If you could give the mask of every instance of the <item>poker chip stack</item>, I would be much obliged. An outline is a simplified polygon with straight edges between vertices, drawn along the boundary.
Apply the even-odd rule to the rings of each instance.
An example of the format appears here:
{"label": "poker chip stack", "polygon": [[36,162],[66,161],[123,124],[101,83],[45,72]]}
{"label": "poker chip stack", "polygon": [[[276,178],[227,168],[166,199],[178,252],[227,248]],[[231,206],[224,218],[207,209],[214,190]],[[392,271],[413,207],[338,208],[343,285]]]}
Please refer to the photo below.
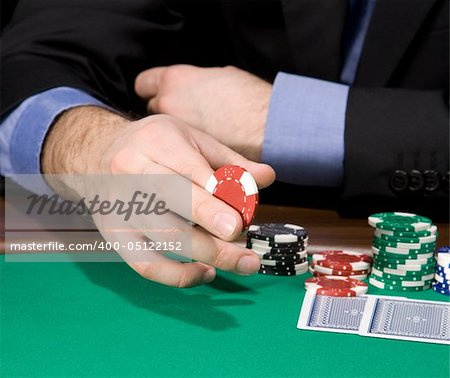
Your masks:
{"label": "poker chip stack", "polygon": [[303,274],[308,271],[307,251],[308,235],[305,229],[299,225],[287,224],[268,223],[257,225],[250,225],[247,234],[247,248],[251,249],[261,258],[261,265],[258,273],[265,275],[286,276],[294,276]]}
{"label": "poker chip stack", "polygon": [[437,292],[445,295],[450,296],[450,246],[440,247],[436,252],[436,261],[437,261],[435,269],[434,279],[432,284],[433,290]]}
{"label": "poker chip stack", "polygon": [[317,277],[312,277],[305,280],[305,289],[308,291],[314,291],[318,295],[348,297],[353,297],[366,294],[368,290],[368,285],[362,281],[343,276],[315,276]]}
{"label": "poker chip stack", "polygon": [[333,278],[338,278],[343,277],[354,280],[363,280],[367,278],[370,273],[373,260],[371,256],[360,252],[336,250],[319,252],[313,254],[309,271],[316,277],[321,277],[325,276]]}
{"label": "poker chip stack", "polygon": [[372,244],[372,249],[374,256],[372,272],[369,278],[369,284],[381,289],[399,291],[418,291],[430,289],[433,280],[436,262],[434,256],[435,245],[437,234],[437,228],[430,219],[415,214],[397,212],[375,213],[368,218],[369,224],[375,228]]}

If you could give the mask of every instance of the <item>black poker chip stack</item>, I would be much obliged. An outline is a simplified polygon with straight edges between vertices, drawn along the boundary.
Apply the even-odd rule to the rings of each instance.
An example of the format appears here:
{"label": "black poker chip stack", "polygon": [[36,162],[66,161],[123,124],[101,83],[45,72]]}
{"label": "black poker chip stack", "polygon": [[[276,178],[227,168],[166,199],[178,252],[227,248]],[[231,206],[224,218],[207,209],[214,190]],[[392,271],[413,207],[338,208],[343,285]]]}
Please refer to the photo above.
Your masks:
{"label": "black poker chip stack", "polygon": [[266,223],[258,225],[251,225],[247,233],[247,243],[246,247],[253,250],[261,258],[261,266],[258,273],[265,275],[286,276],[294,276],[303,274],[308,272],[308,264],[306,247],[308,243],[308,235],[306,230],[301,226],[290,224]]}

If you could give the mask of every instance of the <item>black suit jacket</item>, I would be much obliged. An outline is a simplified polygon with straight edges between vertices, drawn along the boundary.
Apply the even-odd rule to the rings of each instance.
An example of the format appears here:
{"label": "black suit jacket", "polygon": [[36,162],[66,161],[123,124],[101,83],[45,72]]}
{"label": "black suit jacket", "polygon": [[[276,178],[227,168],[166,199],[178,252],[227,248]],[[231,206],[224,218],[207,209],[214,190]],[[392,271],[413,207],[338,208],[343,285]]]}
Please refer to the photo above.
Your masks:
{"label": "black suit jacket", "polygon": [[[64,85],[82,89],[123,111],[144,115],[144,107],[133,91],[134,78],[142,70],[152,66],[185,63],[203,66],[235,65],[271,81],[279,71],[337,81],[342,64],[342,39],[344,34],[345,10],[330,12],[327,8],[331,1],[297,0],[222,1],[104,0],[21,0],[15,8],[13,15],[2,36],[2,61],[1,110],[4,115],[27,97],[45,89]],[[433,216],[448,217],[449,149],[448,101],[449,37],[449,6],[447,0],[377,0],[354,84],[350,90],[346,119],[345,150],[345,175],[343,187],[336,191],[320,191],[289,186],[278,186],[266,192],[275,197],[283,196],[286,201],[303,204],[298,198],[318,198],[320,204],[336,199],[345,208],[367,212],[392,209],[418,211]]]}

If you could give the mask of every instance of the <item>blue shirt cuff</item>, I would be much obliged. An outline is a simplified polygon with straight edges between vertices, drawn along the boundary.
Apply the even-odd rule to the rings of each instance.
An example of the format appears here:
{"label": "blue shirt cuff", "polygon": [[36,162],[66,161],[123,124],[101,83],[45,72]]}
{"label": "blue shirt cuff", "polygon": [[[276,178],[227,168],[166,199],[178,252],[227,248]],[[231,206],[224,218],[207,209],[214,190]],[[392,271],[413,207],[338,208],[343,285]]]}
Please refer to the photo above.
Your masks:
{"label": "blue shirt cuff", "polygon": [[90,105],[106,107],[104,104],[95,98],[77,89],[66,87],[59,87],[42,92],[31,97],[23,102],[2,122],[0,130],[0,142],[2,149],[5,148],[1,156],[1,171],[2,175],[6,176],[14,174],[41,174],[40,159],[43,144],[48,131],[56,117],[64,111],[77,106]]}
{"label": "blue shirt cuff", "polygon": [[272,165],[276,172],[279,181],[300,185],[332,187],[341,186],[343,177],[345,117],[349,87],[346,85],[295,75],[280,72],[275,79],[266,123],[262,154],[262,160],[266,163]]}

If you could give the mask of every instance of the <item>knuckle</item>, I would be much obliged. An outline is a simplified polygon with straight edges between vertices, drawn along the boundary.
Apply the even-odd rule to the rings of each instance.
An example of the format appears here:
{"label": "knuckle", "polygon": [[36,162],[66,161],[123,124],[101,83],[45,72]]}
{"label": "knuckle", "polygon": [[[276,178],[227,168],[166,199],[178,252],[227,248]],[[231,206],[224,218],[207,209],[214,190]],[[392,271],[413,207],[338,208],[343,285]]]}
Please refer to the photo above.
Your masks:
{"label": "knuckle", "polygon": [[212,221],[213,212],[209,212],[208,209],[213,208],[210,202],[211,202],[209,198],[200,198],[196,203],[192,210],[193,212],[193,218],[196,220],[203,220],[204,222],[208,222]]}
{"label": "knuckle", "polygon": [[188,176],[190,177],[192,181],[197,182],[199,182],[199,176],[197,172],[199,168],[198,162],[197,164],[192,162],[181,162],[178,166],[178,171],[181,175]]}
{"label": "knuckle", "polygon": [[219,244],[217,247],[216,254],[213,265],[220,268],[227,268],[229,264],[228,257],[228,253],[225,242],[224,244]]}
{"label": "knuckle", "polygon": [[164,131],[164,130],[167,131],[167,128],[172,126],[173,122],[171,116],[163,114],[154,114],[156,115],[152,115],[146,119],[146,122],[147,126],[152,128],[153,129]]}
{"label": "knuckle", "polygon": [[166,94],[167,95],[161,95],[154,99],[154,103],[152,103],[152,107],[156,109],[158,112],[163,113],[170,114],[173,110],[173,102],[171,96]]}
{"label": "knuckle", "polygon": [[114,153],[114,154],[110,159],[109,164],[109,168],[112,173],[126,173],[128,169],[129,154],[127,150],[126,149],[122,149],[118,151]]}
{"label": "knuckle", "polygon": [[167,130],[169,130],[165,127],[166,123],[166,116],[158,115],[154,115],[149,117],[148,118],[143,127],[141,127],[135,132],[134,137],[137,141],[148,140],[148,139],[155,140],[162,140],[166,139]]}
{"label": "knuckle", "polygon": [[222,67],[226,70],[231,72],[239,70],[238,69],[238,68],[232,65],[229,65]]}
{"label": "knuckle", "polygon": [[158,113],[159,107],[159,98],[158,96],[151,99],[151,100],[147,102],[147,107],[146,105],[147,111],[149,114]]}
{"label": "knuckle", "polygon": [[170,242],[174,243],[179,241],[180,239],[181,230],[178,228],[174,226],[169,227],[171,228],[165,229],[164,230],[164,235],[163,240],[166,242],[170,243]]}
{"label": "knuckle", "polygon": [[152,281],[155,273],[155,264],[153,263],[137,263],[139,264],[135,264],[134,268],[138,274],[144,278]]}
{"label": "knuckle", "polygon": [[174,66],[170,66],[165,70],[164,71],[161,76],[161,82],[163,86],[169,86],[173,83],[175,82],[176,83],[179,78],[180,78],[182,69],[180,65],[172,65]]}
{"label": "knuckle", "polygon": [[167,67],[162,76],[163,83],[164,82],[170,83],[175,82],[175,83],[184,77],[184,76],[188,70],[192,70],[194,67],[189,65],[183,64],[178,64]]}
{"label": "knuckle", "polygon": [[193,282],[191,275],[190,276],[189,272],[190,271],[184,270],[182,274],[179,277],[177,281],[176,286],[178,288],[187,288],[192,286]]}

